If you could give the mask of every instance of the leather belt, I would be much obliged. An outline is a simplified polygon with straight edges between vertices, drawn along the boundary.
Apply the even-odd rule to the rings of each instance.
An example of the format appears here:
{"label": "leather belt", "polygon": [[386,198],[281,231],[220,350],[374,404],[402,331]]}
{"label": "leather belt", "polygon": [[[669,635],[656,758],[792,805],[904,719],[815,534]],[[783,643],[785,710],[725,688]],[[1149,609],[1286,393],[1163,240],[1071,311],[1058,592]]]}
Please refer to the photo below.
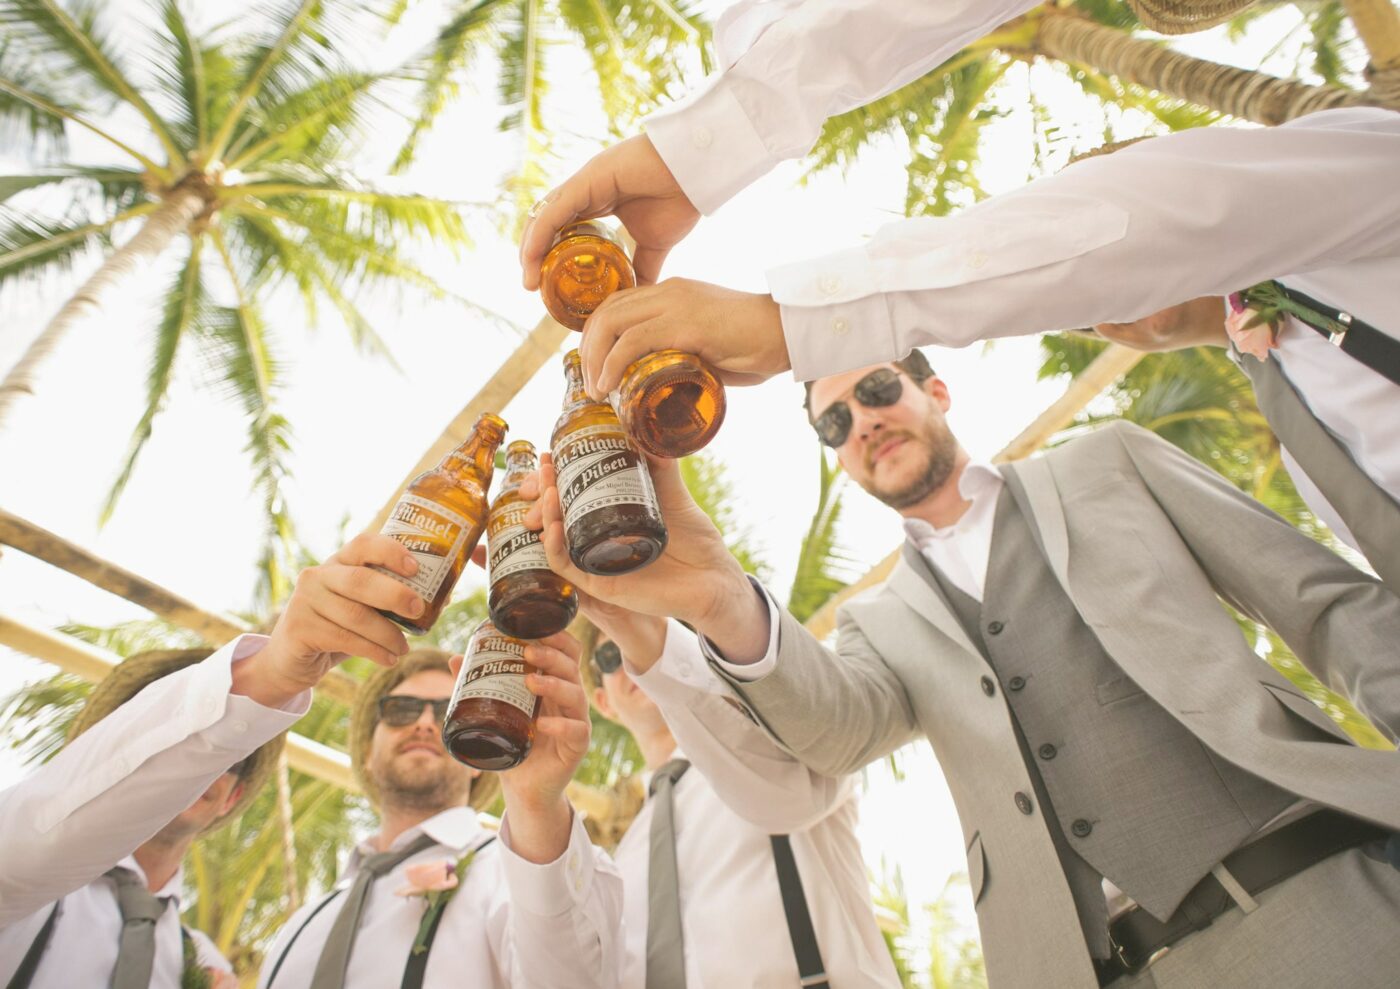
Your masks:
{"label": "leather belt", "polygon": [[[1252,897],[1339,852],[1389,837],[1389,832],[1367,822],[1330,810],[1320,810],[1271,832],[1226,856],[1222,865]],[[1236,905],[1234,900],[1212,873],[1200,881],[1186,896],[1179,907],[1166,922],[1159,921],[1140,907],[1135,907],[1108,925],[1113,958],[1096,960],[1100,986],[1107,986],[1116,978],[1142,970],[1157,952],[1208,926]]]}

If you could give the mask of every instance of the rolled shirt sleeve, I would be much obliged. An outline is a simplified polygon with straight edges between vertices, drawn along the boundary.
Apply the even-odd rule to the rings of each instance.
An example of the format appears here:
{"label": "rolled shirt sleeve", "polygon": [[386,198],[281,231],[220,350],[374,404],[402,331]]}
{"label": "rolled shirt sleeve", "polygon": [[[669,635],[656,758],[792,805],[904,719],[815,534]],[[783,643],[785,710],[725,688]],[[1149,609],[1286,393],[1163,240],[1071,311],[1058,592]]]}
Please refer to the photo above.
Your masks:
{"label": "rolled shirt sleeve", "polygon": [[62,749],[53,759],[0,796],[0,927],[94,880],[189,807],[222,773],[292,725],[310,707],[309,691],[281,709],[268,708],[248,698],[231,694],[233,664],[247,659],[266,644],[264,636],[241,635],[203,661],[157,680]]}
{"label": "rolled shirt sleeve", "polygon": [[776,3],[741,3],[727,11],[716,26],[716,45],[724,70],[688,98],[646,120],[644,130],[690,200],[703,213],[711,213],[780,161],[804,156],[814,144],[826,119],[884,96],[928,72],[970,42],[1036,5],[1032,0],[941,0],[916,4],[904,0],[786,0]]}

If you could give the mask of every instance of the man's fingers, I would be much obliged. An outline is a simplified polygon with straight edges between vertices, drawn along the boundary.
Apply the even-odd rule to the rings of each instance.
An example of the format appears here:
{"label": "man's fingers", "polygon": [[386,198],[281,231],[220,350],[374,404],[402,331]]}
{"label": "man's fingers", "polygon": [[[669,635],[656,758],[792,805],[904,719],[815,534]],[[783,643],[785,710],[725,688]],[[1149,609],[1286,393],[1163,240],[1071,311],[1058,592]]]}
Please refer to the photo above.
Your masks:
{"label": "man's fingers", "polygon": [[464,656],[461,654],[450,656],[448,661],[451,674],[455,677],[459,675],[461,667],[464,661]]}
{"label": "man's fingers", "polygon": [[670,316],[662,314],[631,325],[618,335],[601,366],[595,379],[595,387],[603,396],[620,387],[625,371],[635,361],[657,351],[669,348],[691,350],[683,342],[677,339],[677,330],[684,331]]}
{"label": "man's fingers", "polygon": [[540,734],[553,738],[575,752],[581,752],[587,749],[590,737],[590,727],[589,722],[566,717],[541,715],[536,721],[536,729]]}
{"label": "man's fingers", "polygon": [[643,247],[639,245],[633,259],[634,268],[639,285],[654,285],[659,279],[661,270],[665,260],[669,253],[669,249],[660,249]]}
{"label": "man's fingers", "polygon": [[418,570],[418,563],[411,553],[396,539],[382,534],[366,532],[358,535],[340,549],[327,561],[353,566],[378,565],[406,577],[412,577]]}
{"label": "man's fingers", "polygon": [[482,543],[478,543],[478,545],[473,549],[470,560],[479,567],[485,569],[487,565],[487,549],[486,545]]}
{"label": "man's fingers", "polygon": [[389,611],[415,619],[425,611],[425,603],[415,591],[401,582],[366,566],[349,566],[336,564],[314,568],[320,584],[335,594],[373,609]]}
{"label": "man's fingers", "polygon": [[[383,666],[393,666],[400,656],[408,651],[402,633],[398,633],[400,644],[392,650],[346,628],[318,613],[315,626],[308,638],[317,647],[316,651],[361,656]],[[380,619],[393,628],[386,619]]]}
{"label": "man's fingers", "polygon": [[[408,646],[403,633],[397,625],[366,605],[327,591],[312,600],[311,604],[317,615],[327,623],[359,639],[372,643],[389,655],[396,657],[408,652]],[[333,643],[321,651],[348,651]]]}
{"label": "man's fingers", "polygon": [[607,394],[607,389],[600,388],[599,376],[604,362],[621,336],[637,323],[645,321],[665,311],[658,296],[664,290],[657,286],[644,286],[614,292],[591,314],[585,323],[579,349],[585,383],[590,395],[599,400]]}
{"label": "man's fingers", "polygon": [[520,253],[524,287],[532,292],[540,286],[540,268],[558,230],[570,223],[603,215],[611,210],[614,204],[611,196],[596,195],[613,184],[602,180],[596,158],[586,164],[577,174],[549,193],[532,208],[533,215],[523,234]]}
{"label": "man's fingers", "polygon": [[519,496],[526,500],[533,500],[538,498],[541,489],[540,480],[540,473],[538,469],[528,473],[522,480],[518,489]]}
{"label": "man's fingers", "polygon": [[581,656],[581,644],[578,639],[566,631],[561,631],[536,641],[542,648],[551,649],[562,653],[565,657],[565,666],[571,665],[576,672],[578,662]]}

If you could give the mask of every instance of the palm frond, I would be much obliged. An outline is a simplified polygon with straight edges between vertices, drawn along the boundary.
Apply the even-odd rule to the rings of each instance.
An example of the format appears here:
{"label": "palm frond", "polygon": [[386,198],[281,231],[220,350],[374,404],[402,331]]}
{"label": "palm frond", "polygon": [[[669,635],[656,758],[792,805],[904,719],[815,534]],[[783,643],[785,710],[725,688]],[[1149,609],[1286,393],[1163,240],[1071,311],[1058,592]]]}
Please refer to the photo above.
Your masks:
{"label": "palm frond", "polygon": [[955,71],[944,75],[945,88],[934,125],[907,131],[912,153],[907,168],[906,215],[943,216],[986,197],[976,175],[982,134],[987,125],[1002,115],[988,103],[989,92],[1000,82],[1013,62],[993,53],[967,63]]}
{"label": "palm frond", "polygon": [[131,106],[144,118],[167,155],[172,166],[178,167],[184,163],[184,152],[175,142],[166,123],[131,82],[129,71],[122,64],[117,45],[101,20],[101,5],[91,0],[71,0],[71,11],[55,0],[0,0],[0,23],[9,35],[37,57],[50,60],[64,70],[79,74],[99,90]]}
{"label": "palm frond", "polygon": [[[0,146],[27,145],[36,157],[66,153],[65,119],[82,115],[87,112],[75,93],[62,92],[62,79],[43,71],[8,37],[0,40]],[[8,87],[23,93],[33,94],[31,99],[23,99]],[[54,107],[57,113],[42,107]],[[43,102],[37,105],[34,98]]]}
{"label": "palm frond", "polygon": [[192,240],[191,253],[164,297],[164,311],[156,331],[155,350],[147,378],[146,407],[133,433],[125,462],[107,495],[100,516],[101,525],[109,521],[130,478],[138,458],[151,436],[154,420],[162,409],[173,377],[177,355],[181,344],[207,315],[209,307],[201,275],[202,238],[197,237]]}
{"label": "palm frond", "polygon": [[834,457],[828,456],[824,448],[819,448],[819,499],[807,532],[800,547],[787,607],[794,617],[804,622],[851,580],[854,562],[841,552],[837,543],[837,530],[842,509],[842,488],[845,477]]}
{"label": "palm frond", "polygon": [[1348,21],[1345,5],[1339,0],[1326,0],[1305,13],[1307,24],[1311,37],[1311,43],[1308,47],[1311,54],[1311,68],[1329,86],[1345,86],[1349,83],[1348,54],[1353,42],[1344,32]]}
{"label": "palm frond", "polygon": [[169,177],[169,170],[135,148],[96,124],[83,110],[76,109],[73,104],[50,99],[44,92],[28,88],[6,77],[0,77],[0,118],[9,128],[28,119],[31,130],[38,129],[38,122],[41,117],[53,118],[55,128],[65,122],[70,122],[91,132],[134,159],[155,176]]}
{"label": "palm frond", "polygon": [[429,49],[420,60],[423,81],[416,98],[416,110],[409,133],[392,166],[393,173],[403,172],[415,159],[420,143],[449,103],[458,97],[460,90],[459,78],[483,52],[486,46],[500,42],[499,21],[502,13],[517,0],[477,0],[461,7],[440,30]]}
{"label": "palm frond", "polygon": [[93,189],[101,195],[105,210],[120,211],[135,205],[145,195],[142,172],[119,168],[63,167],[26,175],[0,175],[0,204],[22,192],[45,186],[68,182]]}
{"label": "palm frond", "polygon": [[98,248],[113,229],[122,223],[156,211],[159,203],[143,203],[102,221],[89,223],[86,218],[52,221],[0,206],[0,291],[12,284],[39,281],[47,276],[68,274],[76,262],[89,251]]}
{"label": "palm frond", "polygon": [[172,133],[184,147],[191,150],[203,147],[209,136],[209,80],[207,74],[206,51],[191,31],[180,0],[161,0],[160,6],[162,31],[156,32],[154,57],[150,59],[154,82],[171,108],[169,123]]}
{"label": "palm frond", "polygon": [[377,87],[395,78],[397,73],[347,70],[327,74],[276,104],[250,113],[248,123],[228,150],[229,169],[248,170],[268,162],[326,163],[335,161],[335,151],[360,138],[367,127],[364,111]]}
{"label": "palm frond", "polygon": [[229,189],[226,202],[249,200],[270,205],[286,214],[304,218],[309,224],[343,228],[349,233],[376,238],[384,251],[393,251],[396,240],[420,238],[442,246],[457,248],[470,245],[470,238],[457,204],[425,196],[389,193],[365,187],[351,180],[332,175],[298,176],[287,170],[270,181],[253,183]]}
{"label": "palm frond", "polygon": [[727,547],[747,572],[762,578],[768,573],[770,567],[762,559],[751,528],[740,518],[734,487],[721,463],[704,453],[683,458],[680,462],[681,477],[692,496],[723,535]]}
{"label": "palm frond", "polygon": [[500,53],[499,99],[506,111],[499,125],[501,130],[518,132],[521,148],[520,163],[514,175],[510,176],[505,185],[514,207],[514,225],[518,232],[530,207],[547,188],[554,153],[549,132],[546,128],[543,110],[549,86],[544,55],[543,20],[541,13],[542,0],[522,0],[503,27],[504,40]]}
{"label": "palm frond", "polygon": [[0,740],[8,750],[17,753],[24,764],[45,763],[63,747],[70,726],[92,689],[91,683],[69,674],[58,674],[34,683],[24,685],[0,699]]}

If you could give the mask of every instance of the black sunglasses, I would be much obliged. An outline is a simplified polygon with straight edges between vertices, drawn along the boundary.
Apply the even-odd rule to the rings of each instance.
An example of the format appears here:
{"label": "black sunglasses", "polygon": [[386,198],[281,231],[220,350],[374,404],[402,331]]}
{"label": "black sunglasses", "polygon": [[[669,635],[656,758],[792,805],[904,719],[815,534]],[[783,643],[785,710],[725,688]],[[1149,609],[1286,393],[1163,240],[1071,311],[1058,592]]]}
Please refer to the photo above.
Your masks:
{"label": "black sunglasses", "polygon": [[418,721],[425,707],[431,704],[436,724],[443,724],[448,710],[449,699],[437,699],[433,700],[407,695],[386,695],[378,699],[378,710],[379,720],[392,727],[400,728],[408,726]]}
{"label": "black sunglasses", "polygon": [[[899,400],[902,394],[903,384],[901,374],[894,369],[886,367],[874,370],[859,380],[851,391],[854,399],[867,408],[878,408],[891,406]],[[829,405],[814,421],[813,425],[822,443],[836,449],[846,442],[853,422],[850,405],[844,400],[839,400]]]}
{"label": "black sunglasses", "polygon": [[593,653],[593,660],[601,674],[609,674],[614,672],[622,665],[622,656],[619,648],[615,642],[605,641],[596,646]]}

